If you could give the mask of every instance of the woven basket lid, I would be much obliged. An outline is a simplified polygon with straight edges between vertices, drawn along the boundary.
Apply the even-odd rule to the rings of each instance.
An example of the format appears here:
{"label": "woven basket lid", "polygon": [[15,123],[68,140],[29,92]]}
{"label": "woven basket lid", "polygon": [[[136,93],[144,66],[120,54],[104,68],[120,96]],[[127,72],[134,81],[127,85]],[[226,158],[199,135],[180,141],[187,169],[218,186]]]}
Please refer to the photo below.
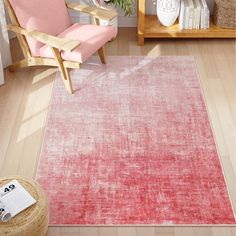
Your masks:
{"label": "woven basket lid", "polygon": [[32,197],[36,199],[36,203],[15,216],[8,222],[4,223],[0,221],[0,235],[17,236],[43,236],[46,234],[48,227],[48,206],[46,197],[42,189],[36,181],[22,177],[16,176],[12,176],[14,177],[9,177],[0,179],[0,187],[15,179],[30,193]]}
{"label": "woven basket lid", "polygon": [[235,8],[236,6],[236,0],[215,0],[215,3],[218,4],[219,4],[226,7],[231,7]]}

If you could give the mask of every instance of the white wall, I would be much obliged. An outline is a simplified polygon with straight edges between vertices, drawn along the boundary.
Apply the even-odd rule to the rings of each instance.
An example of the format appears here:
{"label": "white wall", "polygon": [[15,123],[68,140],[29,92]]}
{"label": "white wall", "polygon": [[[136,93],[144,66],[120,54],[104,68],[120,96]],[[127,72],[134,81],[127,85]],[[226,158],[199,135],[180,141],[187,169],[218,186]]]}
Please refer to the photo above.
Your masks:
{"label": "white wall", "polygon": [[[84,23],[84,24],[91,23],[91,20],[88,14],[86,14],[82,13],[82,14],[76,11],[71,10],[70,13],[70,14],[72,18],[73,22],[77,22]],[[69,0],[67,1],[77,3],[89,5],[92,4],[92,1],[88,0]]]}
{"label": "white wall", "polygon": [[[16,37],[16,34],[14,32],[10,31],[8,31],[9,40],[10,39],[12,39]],[[6,12],[6,20],[7,24],[10,24],[11,23],[10,18],[7,11]]]}
{"label": "white wall", "polygon": [[4,7],[3,5],[3,1],[0,1],[0,48],[1,60],[1,64],[4,67],[8,66],[11,62],[10,50],[9,43],[8,34],[6,26],[6,20]]}
{"label": "white wall", "polygon": [[0,54],[0,85],[4,84],[4,79],[3,68],[2,64],[1,53]]}
{"label": "white wall", "polygon": [[4,8],[3,1],[0,1],[0,84],[1,86],[4,82],[3,69],[11,63],[10,49],[9,44],[8,33],[6,27],[6,23],[5,12]]}

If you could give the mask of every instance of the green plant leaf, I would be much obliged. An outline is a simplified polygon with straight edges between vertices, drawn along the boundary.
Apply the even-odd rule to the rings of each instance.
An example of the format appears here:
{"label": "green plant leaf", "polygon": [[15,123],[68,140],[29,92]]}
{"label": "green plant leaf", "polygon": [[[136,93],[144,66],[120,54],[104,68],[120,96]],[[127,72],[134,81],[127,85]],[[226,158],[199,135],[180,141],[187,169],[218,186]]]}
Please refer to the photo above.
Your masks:
{"label": "green plant leaf", "polygon": [[115,5],[113,6],[120,7],[125,13],[125,15],[132,15],[134,10],[134,0],[108,0],[104,2],[109,3]]}

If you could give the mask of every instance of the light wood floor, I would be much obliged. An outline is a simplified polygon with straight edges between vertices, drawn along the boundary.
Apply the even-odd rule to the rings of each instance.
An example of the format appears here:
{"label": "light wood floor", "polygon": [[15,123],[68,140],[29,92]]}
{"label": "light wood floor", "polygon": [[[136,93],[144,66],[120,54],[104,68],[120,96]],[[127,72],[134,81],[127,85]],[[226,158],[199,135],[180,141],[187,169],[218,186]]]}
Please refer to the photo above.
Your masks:
{"label": "light wood floor", "polygon": [[[148,55],[152,56],[169,55],[191,55],[195,56],[199,74],[202,84],[209,113],[220,155],[227,183],[235,211],[236,209],[236,49],[234,40],[153,40],[147,41],[144,47],[137,46],[135,29],[121,29],[118,39],[111,43],[106,47],[107,55]],[[5,71],[6,84],[0,88],[0,176],[13,175],[22,175],[30,177],[34,177],[37,165],[38,155],[40,150],[45,123],[46,116],[48,111],[50,98],[56,69],[50,68],[35,68],[31,69],[26,69],[12,73]],[[92,236],[193,236],[236,236],[236,228],[232,227],[50,227],[47,236]],[[14,60],[22,57],[17,40],[12,40],[11,45]]]}

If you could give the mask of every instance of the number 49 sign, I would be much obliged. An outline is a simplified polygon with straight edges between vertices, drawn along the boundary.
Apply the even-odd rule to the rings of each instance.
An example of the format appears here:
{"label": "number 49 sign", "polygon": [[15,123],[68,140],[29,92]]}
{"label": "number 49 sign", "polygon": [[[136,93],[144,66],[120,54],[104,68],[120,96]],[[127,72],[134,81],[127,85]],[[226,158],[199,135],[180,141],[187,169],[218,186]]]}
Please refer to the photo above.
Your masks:
{"label": "number 49 sign", "polygon": [[14,184],[12,184],[4,188],[3,192],[0,192],[0,197],[4,196],[5,195],[10,192],[16,188]]}

